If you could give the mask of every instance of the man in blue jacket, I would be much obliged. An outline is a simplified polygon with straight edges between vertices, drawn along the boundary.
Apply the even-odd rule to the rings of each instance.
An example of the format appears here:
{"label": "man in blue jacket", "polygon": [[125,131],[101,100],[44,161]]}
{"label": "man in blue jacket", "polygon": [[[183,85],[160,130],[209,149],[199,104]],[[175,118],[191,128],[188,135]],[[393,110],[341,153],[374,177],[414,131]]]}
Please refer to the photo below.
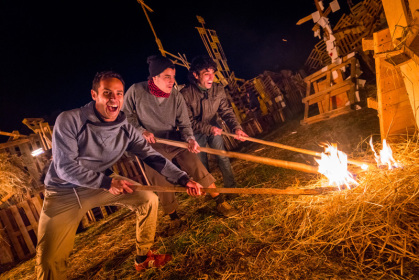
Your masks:
{"label": "man in blue jacket", "polygon": [[171,259],[170,255],[152,253],[150,249],[154,241],[156,227],[158,204],[158,198],[152,191],[142,191],[134,186],[127,180],[109,176],[107,172],[120,158],[126,150],[135,154],[169,181],[186,187],[188,195],[197,196],[201,195],[201,185],[191,180],[188,174],[177,167],[152,148],[138,131],[128,123],[125,114],[121,111],[124,95],[124,82],[119,74],[110,71],[98,73],[94,78],[91,93],[93,101],[81,108],[63,112],[58,117],[54,126],[52,145],[53,158],[44,181],[46,186],[44,203],[39,222],[36,267],[38,279],[66,279],[67,260],[72,250],[77,228],[83,216],[92,208],[107,205],[123,205],[137,211],[136,240],[137,254],[134,267],[139,271],[152,267],[161,267]]}

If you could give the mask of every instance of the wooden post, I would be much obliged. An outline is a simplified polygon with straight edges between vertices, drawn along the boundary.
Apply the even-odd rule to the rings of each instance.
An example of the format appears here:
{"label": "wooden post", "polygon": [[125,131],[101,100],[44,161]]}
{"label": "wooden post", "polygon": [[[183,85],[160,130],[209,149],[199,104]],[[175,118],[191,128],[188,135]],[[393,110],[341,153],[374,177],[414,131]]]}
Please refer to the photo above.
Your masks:
{"label": "wooden post", "polygon": [[[291,162],[263,157],[256,156],[234,152],[227,151],[214,149],[210,148],[200,147],[199,149],[204,152],[211,154],[214,154],[224,156],[237,158],[255,162],[274,166],[279,167],[301,171],[309,173],[318,173],[318,169],[317,167],[295,162]],[[170,140],[165,139],[155,138],[157,142],[169,145],[183,148],[187,148],[188,144],[185,142],[181,142]]]}

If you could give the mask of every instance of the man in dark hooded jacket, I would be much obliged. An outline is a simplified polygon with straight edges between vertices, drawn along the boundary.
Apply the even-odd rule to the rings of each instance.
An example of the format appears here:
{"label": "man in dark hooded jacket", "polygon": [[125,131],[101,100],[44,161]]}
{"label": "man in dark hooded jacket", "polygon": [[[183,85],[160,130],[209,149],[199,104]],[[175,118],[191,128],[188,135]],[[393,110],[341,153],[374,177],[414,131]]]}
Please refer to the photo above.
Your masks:
{"label": "man in dark hooded jacket", "polygon": [[[187,105],[190,119],[196,140],[201,147],[205,147],[207,144],[212,148],[220,150],[225,150],[224,144],[221,134],[222,130],[217,121],[218,117],[222,119],[233,132],[237,135],[236,139],[243,141],[242,137],[248,136],[242,129],[226,96],[224,88],[221,84],[214,82],[215,74],[217,67],[216,63],[208,56],[198,56],[192,60],[189,75],[190,84],[181,90],[183,96]],[[229,158],[217,155],[218,165],[222,173],[225,187],[230,188],[236,185]],[[209,170],[207,154],[202,152],[197,155],[203,163],[205,167]]]}

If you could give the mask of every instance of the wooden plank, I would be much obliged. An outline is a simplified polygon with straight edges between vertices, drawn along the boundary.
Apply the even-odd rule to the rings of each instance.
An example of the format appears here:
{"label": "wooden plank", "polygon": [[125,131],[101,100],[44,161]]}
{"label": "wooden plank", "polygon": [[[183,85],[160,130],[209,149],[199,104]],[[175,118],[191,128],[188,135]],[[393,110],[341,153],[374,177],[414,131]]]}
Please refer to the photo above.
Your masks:
{"label": "wooden plank", "polygon": [[7,210],[0,210],[0,218],[2,222],[5,227],[6,233],[7,233],[9,238],[12,243],[12,246],[16,253],[19,259],[24,259],[26,256],[16,235],[11,222],[7,213]]}
{"label": "wooden plank", "polygon": [[403,36],[402,32],[405,30],[400,26],[408,26],[408,18],[409,16],[405,5],[405,1],[399,0],[382,0],[384,10],[389,28],[389,33],[393,35],[393,40]]}
{"label": "wooden plank", "polygon": [[367,104],[368,108],[372,108],[373,109],[378,110],[378,103],[376,99],[372,97],[368,97],[367,100]]}
{"label": "wooden plank", "polygon": [[405,65],[401,66],[401,73],[402,73],[406,89],[412,109],[413,116],[414,116],[417,128],[419,128],[419,105],[418,107],[419,101],[419,65],[412,61]]}
{"label": "wooden plank", "polygon": [[376,54],[389,51],[391,49],[392,49],[391,35],[390,34],[389,29],[383,29],[373,34],[374,42],[374,50],[375,54]]}
{"label": "wooden plank", "polygon": [[327,94],[333,92],[340,92],[335,90],[341,89],[340,90],[346,89],[347,90],[348,90],[347,88],[353,85],[353,82],[350,80],[345,80],[343,83],[337,84],[324,90],[318,92],[307,97],[303,98],[303,102],[305,103],[310,101],[311,100],[321,97],[325,94]]}
{"label": "wooden plank", "polygon": [[29,227],[28,225],[26,228],[28,232],[31,228],[34,232],[36,236],[37,234],[38,224],[39,218],[37,219],[34,215],[32,210],[28,202],[29,201],[24,201],[20,203],[19,202],[18,207],[24,208],[23,209],[26,215],[31,226]]}
{"label": "wooden plank", "polygon": [[32,203],[35,207],[36,211],[37,211],[38,215],[39,216],[42,210],[42,207],[43,201],[39,195],[38,193],[37,195],[31,198]]}
{"label": "wooden plank", "polygon": [[0,149],[3,149],[16,146],[26,143],[28,143],[31,141],[28,139],[19,139],[21,140],[9,141],[11,142],[1,143],[0,145]]}
{"label": "wooden plank", "polygon": [[1,221],[0,224],[0,253],[0,264],[14,263],[14,259],[12,250],[11,243],[3,227]]}
{"label": "wooden plank", "polygon": [[30,254],[34,254],[35,252],[35,247],[29,234],[27,228],[24,223],[18,209],[16,205],[13,205],[9,207],[9,208],[15,220],[15,221],[19,228],[21,234],[24,240],[26,245],[28,248]]}
{"label": "wooden plank", "polygon": [[312,20],[312,16],[311,14],[299,20],[296,24],[296,25],[300,25],[308,21]]}
{"label": "wooden plank", "polygon": [[108,214],[106,209],[105,206],[101,206],[100,209],[103,216],[103,218],[109,217],[108,216]]}
{"label": "wooden plank", "polygon": [[350,107],[351,106],[347,106],[333,110],[330,111],[323,114],[314,116],[300,121],[301,124],[304,125],[315,123],[321,121],[339,116],[339,115],[346,114],[353,111]]}

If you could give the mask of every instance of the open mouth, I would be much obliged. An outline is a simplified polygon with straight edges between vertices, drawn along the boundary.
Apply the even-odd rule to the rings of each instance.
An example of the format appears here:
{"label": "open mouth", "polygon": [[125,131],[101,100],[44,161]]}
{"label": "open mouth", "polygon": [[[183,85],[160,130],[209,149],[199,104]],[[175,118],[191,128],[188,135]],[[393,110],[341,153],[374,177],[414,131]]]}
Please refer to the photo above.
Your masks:
{"label": "open mouth", "polygon": [[118,109],[118,105],[109,105],[107,106],[108,110],[108,111],[112,112],[116,112]]}

